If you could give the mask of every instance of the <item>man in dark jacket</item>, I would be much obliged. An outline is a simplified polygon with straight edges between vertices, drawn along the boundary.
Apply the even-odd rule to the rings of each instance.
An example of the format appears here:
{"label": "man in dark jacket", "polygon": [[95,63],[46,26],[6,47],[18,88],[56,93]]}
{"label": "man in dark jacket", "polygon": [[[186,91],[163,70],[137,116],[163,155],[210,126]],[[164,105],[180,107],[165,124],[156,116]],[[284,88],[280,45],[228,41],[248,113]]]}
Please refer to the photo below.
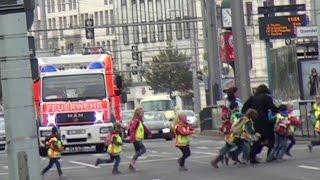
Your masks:
{"label": "man in dark jacket", "polygon": [[273,113],[277,112],[277,108],[273,102],[273,101],[270,90],[268,89],[266,85],[260,85],[257,89],[256,93],[247,100],[243,106],[242,111],[242,113],[246,112],[249,108],[255,109],[258,113],[258,117],[256,121],[254,121],[254,128],[261,136],[260,140],[254,143],[251,149],[250,158],[250,162],[253,163],[259,163],[256,159],[256,155],[260,153],[262,151],[263,147],[264,146],[268,147],[268,153],[270,152],[273,147],[274,143],[274,122],[270,121],[269,122],[268,112],[270,109]]}

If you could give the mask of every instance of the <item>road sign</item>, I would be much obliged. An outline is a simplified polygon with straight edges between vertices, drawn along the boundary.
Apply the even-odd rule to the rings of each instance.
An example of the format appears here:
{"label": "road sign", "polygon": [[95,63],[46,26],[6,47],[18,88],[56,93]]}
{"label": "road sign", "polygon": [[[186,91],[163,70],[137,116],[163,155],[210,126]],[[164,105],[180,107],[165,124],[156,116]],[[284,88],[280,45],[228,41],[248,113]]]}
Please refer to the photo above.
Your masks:
{"label": "road sign", "polygon": [[305,4],[295,4],[297,5],[292,5],[276,6],[272,6],[266,7],[268,6],[262,7],[258,7],[258,14],[272,14],[280,12],[288,12],[305,11],[306,9],[306,8]]}
{"label": "road sign", "polygon": [[302,27],[297,27],[297,37],[314,37],[318,36],[318,30],[317,26],[300,26]]}
{"label": "road sign", "polygon": [[306,15],[293,15],[289,16],[285,16],[265,17],[260,17],[259,20],[259,28],[260,38],[261,40],[270,39],[285,39],[292,38],[296,37],[296,27],[303,26],[307,25],[306,24]]}

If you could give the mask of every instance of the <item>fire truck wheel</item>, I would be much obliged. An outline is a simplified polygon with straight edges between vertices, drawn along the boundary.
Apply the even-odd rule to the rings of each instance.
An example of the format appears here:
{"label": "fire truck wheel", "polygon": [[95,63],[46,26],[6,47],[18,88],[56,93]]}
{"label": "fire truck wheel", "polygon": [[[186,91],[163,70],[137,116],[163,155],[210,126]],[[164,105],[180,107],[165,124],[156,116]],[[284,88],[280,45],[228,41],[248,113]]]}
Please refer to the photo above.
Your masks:
{"label": "fire truck wheel", "polygon": [[97,153],[101,153],[105,151],[105,147],[104,144],[100,144],[96,145],[96,151]]}
{"label": "fire truck wheel", "polygon": [[47,149],[42,147],[42,149],[40,146],[39,151],[40,156],[44,157],[47,156]]}

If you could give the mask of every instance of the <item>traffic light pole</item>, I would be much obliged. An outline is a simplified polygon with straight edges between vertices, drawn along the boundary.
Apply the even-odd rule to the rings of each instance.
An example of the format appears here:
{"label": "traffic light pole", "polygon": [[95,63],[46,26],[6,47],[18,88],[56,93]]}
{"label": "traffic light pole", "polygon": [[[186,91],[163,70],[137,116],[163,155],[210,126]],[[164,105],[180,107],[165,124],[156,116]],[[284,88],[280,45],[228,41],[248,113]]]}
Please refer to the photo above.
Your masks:
{"label": "traffic light pole", "polygon": [[208,80],[208,82],[210,98],[208,102],[210,106],[217,104],[217,101],[221,99],[222,92],[221,79],[221,66],[218,45],[219,43],[218,38],[218,34],[216,14],[216,1],[214,0],[202,0],[202,9],[203,13],[202,14],[205,20],[204,22],[203,20],[204,37],[206,41],[205,43],[206,45],[206,51],[208,55],[209,82]]}
{"label": "traffic light pole", "polygon": [[241,100],[244,101],[248,99],[251,93],[250,81],[249,72],[249,63],[248,56],[247,43],[245,27],[244,22],[243,1],[241,0],[233,0],[232,2],[231,0],[232,22],[232,26],[233,40],[235,55],[235,78],[236,86],[241,95]]}
{"label": "traffic light pole", "polygon": [[32,84],[30,60],[30,54],[29,50],[27,32],[26,13],[22,11],[7,14],[0,11],[0,68],[2,85],[4,106],[7,143],[7,148],[9,168],[9,180],[40,180],[40,161],[38,149],[38,140],[36,123],[33,104],[32,91]]}

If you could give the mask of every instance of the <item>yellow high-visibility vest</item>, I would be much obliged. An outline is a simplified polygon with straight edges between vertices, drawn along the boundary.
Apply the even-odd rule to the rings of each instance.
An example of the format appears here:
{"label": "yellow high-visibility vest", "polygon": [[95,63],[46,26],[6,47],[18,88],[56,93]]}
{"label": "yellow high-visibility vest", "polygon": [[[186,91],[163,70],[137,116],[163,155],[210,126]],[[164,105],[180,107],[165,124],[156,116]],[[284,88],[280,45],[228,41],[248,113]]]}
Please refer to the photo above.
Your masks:
{"label": "yellow high-visibility vest", "polygon": [[122,139],[120,135],[118,134],[113,134],[110,139],[110,143],[108,147],[107,152],[111,154],[116,155],[120,154],[122,151],[122,145],[115,144],[112,142],[115,136],[116,140],[117,143],[122,143]]}
{"label": "yellow high-visibility vest", "polygon": [[136,130],[135,138],[138,142],[139,141],[144,139],[144,129],[143,125],[141,121],[140,120]]}
{"label": "yellow high-visibility vest", "polygon": [[[176,143],[175,142],[176,146],[187,146],[189,144],[190,140],[189,136],[187,135],[176,135],[176,139],[175,137]],[[175,126],[175,131],[173,132],[176,132],[178,125]]]}

